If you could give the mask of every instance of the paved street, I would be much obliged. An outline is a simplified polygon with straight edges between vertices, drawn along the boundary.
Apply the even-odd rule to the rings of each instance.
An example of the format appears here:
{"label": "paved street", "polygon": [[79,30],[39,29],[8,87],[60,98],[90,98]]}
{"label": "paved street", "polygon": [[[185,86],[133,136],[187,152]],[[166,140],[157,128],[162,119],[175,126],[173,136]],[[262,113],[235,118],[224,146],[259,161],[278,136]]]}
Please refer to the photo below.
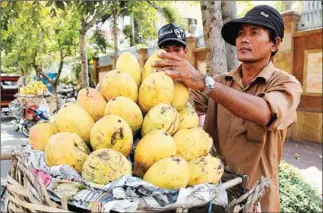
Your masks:
{"label": "paved street", "polygon": [[287,141],[284,146],[283,159],[288,163],[298,168],[303,176],[307,179],[306,180],[316,186],[322,194],[322,144],[307,142],[303,142]]}
{"label": "paved street", "polygon": [[[16,146],[29,143],[28,142],[28,138],[21,133],[14,130],[14,124],[10,123],[10,119],[1,117],[1,152],[9,151],[11,150]],[[1,177],[5,177],[6,175],[10,165],[10,161],[1,161]]]}
{"label": "paved street", "polygon": [[[295,166],[300,169],[300,171],[309,182],[312,183],[322,192],[322,145],[314,143],[306,142],[301,142],[287,141],[284,146],[283,158],[286,162]],[[14,125],[9,122],[10,120],[2,117],[1,122],[1,152],[10,150],[16,146],[28,143],[28,139],[22,133],[14,131]],[[10,161],[1,161],[1,177],[5,177],[10,165]]]}

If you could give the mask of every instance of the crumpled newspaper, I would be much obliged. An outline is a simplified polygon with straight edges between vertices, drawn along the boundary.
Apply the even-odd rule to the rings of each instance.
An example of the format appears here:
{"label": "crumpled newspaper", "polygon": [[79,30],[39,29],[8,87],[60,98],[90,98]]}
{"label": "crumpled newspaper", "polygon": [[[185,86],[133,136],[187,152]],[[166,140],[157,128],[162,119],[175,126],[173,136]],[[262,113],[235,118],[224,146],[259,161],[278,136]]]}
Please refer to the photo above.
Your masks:
{"label": "crumpled newspaper", "polygon": [[134,212],[139,209],[149,211],[161,211],[179,208],[189,208],[206,204],[211,201],[217,205],[224,206],[228,205],[227,193],[221,184],[214,185],[210,184],[202,184],[177,190],[167,190],[159,188],[139,178],[133,176],[127,175],[115,181],[105,185],[95,184],[89,181],[84,180],[74,169],[67,165],[52,166],[52,167],[47,166],[44,159],[44,152],[34,150],[28,145],[24,148],[24,152],[28,157],[27,164],[33,168],[33,173],[38,176],[43,180],[51,198],[58,201],[62,199],[67,200],[69,204],[73,205],[79,208],[90,210],[94,203],[99,203],[99,212],[108,212],[112,210],[120,212]]}

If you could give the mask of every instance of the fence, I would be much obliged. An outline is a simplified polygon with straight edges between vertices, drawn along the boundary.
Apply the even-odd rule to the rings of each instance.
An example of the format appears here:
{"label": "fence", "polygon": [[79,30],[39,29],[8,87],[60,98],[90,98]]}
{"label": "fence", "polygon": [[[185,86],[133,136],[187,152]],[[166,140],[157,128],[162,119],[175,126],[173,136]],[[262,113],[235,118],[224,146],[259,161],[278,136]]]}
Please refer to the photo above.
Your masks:
{"label": "fence", "polygon": [[311,29],[319,27],[322,27],[322,1],[304,1],[303,4],[303,10],[301,14],[300,21],[298,24],[297,30],[301,31],[302,30]]}

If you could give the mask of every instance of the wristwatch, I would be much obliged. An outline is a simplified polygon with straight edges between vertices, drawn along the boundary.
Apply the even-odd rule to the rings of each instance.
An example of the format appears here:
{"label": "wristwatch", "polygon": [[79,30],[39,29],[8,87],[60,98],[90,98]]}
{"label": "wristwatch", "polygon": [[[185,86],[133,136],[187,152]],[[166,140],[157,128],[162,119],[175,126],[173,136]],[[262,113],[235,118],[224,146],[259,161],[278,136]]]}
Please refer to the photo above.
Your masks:
{"label": "wristwatch", "polygon": [[203,91],[201,92],[206,95],[207,95],[215,88],[216,82],[213,78],[214,77],[207,76],[206,75],[204,79],[205,85],[205,87]]}

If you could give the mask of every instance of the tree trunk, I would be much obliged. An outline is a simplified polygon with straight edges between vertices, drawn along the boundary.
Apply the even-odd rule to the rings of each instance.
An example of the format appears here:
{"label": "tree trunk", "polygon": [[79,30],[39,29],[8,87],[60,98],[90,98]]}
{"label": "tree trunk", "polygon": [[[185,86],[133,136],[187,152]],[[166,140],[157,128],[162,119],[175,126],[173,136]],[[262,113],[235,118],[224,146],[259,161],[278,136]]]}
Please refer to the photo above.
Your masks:
{"label": "tree trunk", "polygon": [[139,25],[136,19],[134,17],[134,26],[133,24],[134,32],[134,40],[136,44],[141,43],[141,39],[139,34],[140,30]]}
{"label": "tree trunk", "polygon": [[40,81],[40,72],[41,70],[38,65],[34,64],[32,65],[35,71],[35,73],[36,81]]}
{"label": "tree trunk", "polygon": [[39,74],[42,76],[51,84],[52,88],[54,88],[53,81],[49,78],[47,74],[42,71],[39,71]]}
{"label": "tree trunk", "polygon": [[207,75],[213,76],[214,74],[218,74],[222,73],[227,72],[226,56],[225,43],[221,36],[221,29],[223,25],[222,19],[221,6],[221,1],[210,1],[204,0],[206,1],[201,1],[201,8],[203,24],[205,45],[208,49],[207,59],[206,66],[206,71]]}
{"label": "tree trunk", "polygon": [[113,67],[116,68],[116,63],[118,56],[118,28],[117,23],[118,15],[115,9],[113,12],[113,27],[114,43],[114,54]]}
{"label": "tree trunk", "polygon": [[40,81],[40,77],[39,70],[40,69],[40,72],[41,70],[40,68],[39,65],[36,64],[36,60],[37,54],[38,53],[37,48],[33,53],[33,60],[32,64],[31,64],[35,71],[35,76],[37,81]]}
{"label": "tree trunk", "polygon": [[82,28],[80,31],[79,44],[81,60],[81,71],[82,75],[81,82],[81,88],[85,87],[89,87],[89,82],[88,69],[88,65],[87,56],[85,50],[85,38],[86,30],[84,30],[85,26],[85,21],[82,20]]}
{"label": "tree trunk", "polygon": [[93,76],[92,80],[93,80],[94,87],[96,87],[99,82],[98,83],[97,74],[97,68],[98,58],[95,58],[93,61],[92,65],[92,69],[91,69]]}
{"label": "tree trunk", "polygon": [[[222,11],[222,13],[223,25],[232,19],[236,18],[237,11],[236,6],[236,1],[232,1],[222,0],[221,3]],[[227,69],[229,71],[233,70],[234,69],[238,66],[238,60],[237,56],[236,47],[229,44],[225,42],[226,55]]]}
{"label": "tree trunk", "polygon": [[64,62],[64,58],[62,49],[60,49],[60,60],[59,67],[57,73],[57,74],[54,81],[53,80],[52,93],[55,94],[56,94],[57,84],[58,86],[60,76],[62,71]]}
{"label": "tree trunk", "polygon": [[22,78],[21,79],[21,83],[23,87],[27,85],[25,72],[23,71],[25,70],[21,69],[21,74]]}
{"label": "tree trunk", "polygon": [[133,16],[134,15],[130,16],[131,20],[131,26],[130,41],[130,46],[134,46],[135,45],[135,41],[134,37],[135,33],[134,24],[134,20]]}
{"label": "tree trunk", "polygon": [[40,74],[36,69],[36,76],[35,74],[36,80],[36,81],[40,81]]}

